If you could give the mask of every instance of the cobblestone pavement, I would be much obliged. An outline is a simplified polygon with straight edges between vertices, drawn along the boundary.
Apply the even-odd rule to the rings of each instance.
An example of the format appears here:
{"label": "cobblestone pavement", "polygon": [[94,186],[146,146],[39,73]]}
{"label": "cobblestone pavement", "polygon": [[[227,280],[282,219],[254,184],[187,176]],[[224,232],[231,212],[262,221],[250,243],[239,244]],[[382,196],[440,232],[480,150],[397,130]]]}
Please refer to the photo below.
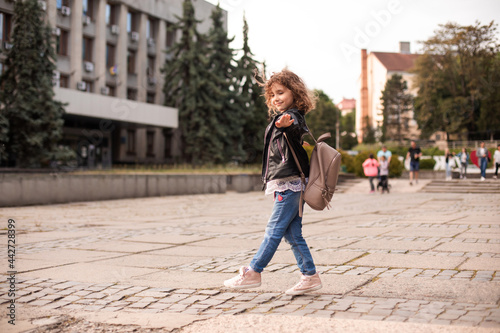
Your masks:
{"label": "cobblestone pavement", "polygon": [[[259,193],[167,197],[0,209],[0,217],[7,227],[8,218],[16,220],[16,285],[17,331],[32,332],[160,332],[176,330],[196,321],[233,315],[235,319],[245,315],[276,316],[283,318],[329,318],[333,321],[347,319],[387,322],[418,323],[432,327],[443,325],[450,327],[469,326],[500,329],[500,195],[436,194],[410,192],[401,182],[393,181],[393,191],[388,195],[346,192],[335,195],[333,210],[321,212],[305,209],[303,230],[323,281],[324,288],[308,295],[290,297],[283,292],[297,281],[299,272],[288,246],[283,242],[264,274],[262,287],[237,292],[222,288],[222,281],[234,275],[241,265],[248,264],[259,245],[273,201]],[[0,285],[0,302],[3,309],[12,301],[7,281],[7,240],[1,248],[3,280]],[[14,331],[3,311],[1,326]],[[168,325],[157,315],[168,316]]]}

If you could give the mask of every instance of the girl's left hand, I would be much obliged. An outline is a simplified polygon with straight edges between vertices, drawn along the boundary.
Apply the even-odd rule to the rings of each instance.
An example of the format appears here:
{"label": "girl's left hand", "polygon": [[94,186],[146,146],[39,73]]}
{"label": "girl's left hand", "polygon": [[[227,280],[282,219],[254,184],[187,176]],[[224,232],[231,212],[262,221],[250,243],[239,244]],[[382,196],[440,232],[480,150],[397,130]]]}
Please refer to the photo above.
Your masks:
{"label": "girl's left hand", "polygon": [[292,125],[294,121],[291,117],[290,114],[286,114],[282,116],[275,122],[276,127],[279,128],[288,127]]}

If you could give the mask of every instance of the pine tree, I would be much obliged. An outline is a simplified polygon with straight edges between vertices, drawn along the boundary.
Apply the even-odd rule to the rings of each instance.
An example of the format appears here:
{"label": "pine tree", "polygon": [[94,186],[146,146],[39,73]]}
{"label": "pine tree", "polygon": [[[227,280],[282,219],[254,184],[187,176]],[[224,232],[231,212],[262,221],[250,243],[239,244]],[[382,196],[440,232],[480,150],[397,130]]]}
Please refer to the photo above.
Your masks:
{"label": "pine tree", "polygon": [[[4,63],[6,70],[0,78],[0,85],[2,89],[0,93],[1,104],[0,108],[1,144],[5,146],[9,159],[15,159],[18,167],[40,166],[47,162],[57,150],[56,144],[62,135],[64,105],[60,102],[54,100],[53,81],[53,75],[55,68],[55,53],[51,41],[51,29],[43,20],[43,13],[37,0],[15,1],[14,10],[14,28],[12,37],[13,45],[8,53]],[[6,127],[7,123],[9,129],[6,136]]]}
{"label": "pine tree", "polygon": [[[338,117],[339,111],[338,109],[329,96],[321,90],[315,90],[315,92],[318,96],[317,104],[315,109],[306,115],[307,124],[316,139],[322,134],[328,132],[332,133],[332,138],[326,140],[327,143],[334,147],[336,146],[335,138],[337,117]],[[313,145],[312,139],[308,140]]]}
{"label": "pine tree", "polygon": [[[243,130],[244,142],[243,147],[246,153],[245,162],[250,163],[260,162],[262,154],[264,133],[268,120],[267,108],[262,89],[257,82],[255,76],[258,71],[259,62],[254,59],[248,43],[248,25],[245,17],[243,18],[243,42],[242,55],[237,64],[236,77],[241,107],[243,108],[243,120],[244,118]],[[265,73],[265,64],[263,64],[262,73]]]}
{"label": "pine tree", "polygon": [[236,69],[234,65],[233,50],[229,47],[229,43],[235,38],[229,39],[224,28],[223,15],[222,10],[218,4],[211,14],[212,26],[208,35],[209,44],[211,49],[209,59],[211,73],[217,90],[216,94],[220,94],[220,99],[217,104],[217,118],[220,125],[222,126],[223,134],[220,139],[224,146],[224,160],[227,162],[233,160],[242,160],[244,157],[244,152],[242,148],[243,141],[244,107],[241,103],[240,96],[237,90],[235,74]]}
{"label": "pine tree", "polygon": [[177,17],[178,23],[170,27],[181,34],[181,38],[171,49],[172,56],[166,63],[163,69],[165,76],[165,83],[163,90],[165,97],[165,105],[177,108],[179,112],[179,127],[174,135],[179,141],[179,145],[176,149],[182,162],[188,162],[194,165],[213,162],[217,163],[224,161],[223,144],[220,139],[223,135],[222,127],[218,121],[217,110],[221,108],[219,102],[223,95],[215,84],[211,73],[208,59],[206,55],[209,54],[206,37],[197,31],[196,26],[200,21],[196,20],[193,6],[191,0],[185,0],[183,4],[183,17]]}
{"label": "pine tree", "polygon": [[386,83],[380,99],[383,107],[383,115],[382,136],[381,141],[392,140],[398,140],[400,145],[405,137],[403,132],[407,132],[411,118],[410,112],[412,111],[413,101],[412,95],[407,92],[408,89],[407,82],[403,80],[402,76],[398,74],[394,74]]}

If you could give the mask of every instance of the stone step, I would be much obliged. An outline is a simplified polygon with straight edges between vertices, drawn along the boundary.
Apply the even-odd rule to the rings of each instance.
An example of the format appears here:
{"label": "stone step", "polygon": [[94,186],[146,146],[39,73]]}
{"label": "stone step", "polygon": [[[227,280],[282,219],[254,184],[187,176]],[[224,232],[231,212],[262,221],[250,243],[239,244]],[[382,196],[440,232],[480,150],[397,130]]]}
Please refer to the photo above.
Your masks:
{"label": "stone step", "polygon": [[421,192],[434,193],[484,193],[482,194],[491,193],[500,193],[500,181],[492,180],[481,181],[477,180],[454,180],[450,181],[440,180],[434,180],[422,188]]}

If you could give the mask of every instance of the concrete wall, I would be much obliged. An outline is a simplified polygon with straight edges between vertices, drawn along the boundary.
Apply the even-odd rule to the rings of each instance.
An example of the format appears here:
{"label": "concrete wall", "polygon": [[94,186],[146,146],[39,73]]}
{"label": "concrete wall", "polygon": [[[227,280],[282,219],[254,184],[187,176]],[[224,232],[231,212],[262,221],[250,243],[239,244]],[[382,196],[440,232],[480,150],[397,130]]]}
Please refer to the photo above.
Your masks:
{"label": "concrete wall", "polygon": [[176,195],[218,193],[225,193],[227,189],[227,175],[158,175],[154,174],[144,175],[106,175],[102,174],[92,175],[57,174],[0,174],[0,207],[63,203],[83,201],[109,200],[116,199]]}

